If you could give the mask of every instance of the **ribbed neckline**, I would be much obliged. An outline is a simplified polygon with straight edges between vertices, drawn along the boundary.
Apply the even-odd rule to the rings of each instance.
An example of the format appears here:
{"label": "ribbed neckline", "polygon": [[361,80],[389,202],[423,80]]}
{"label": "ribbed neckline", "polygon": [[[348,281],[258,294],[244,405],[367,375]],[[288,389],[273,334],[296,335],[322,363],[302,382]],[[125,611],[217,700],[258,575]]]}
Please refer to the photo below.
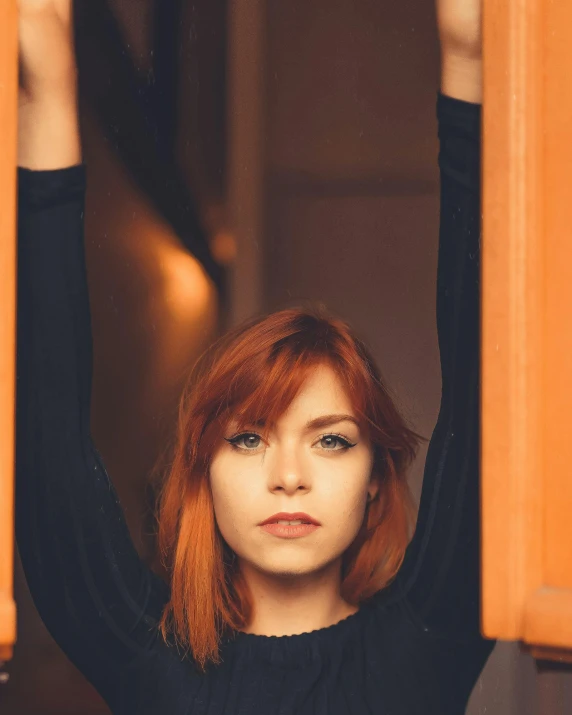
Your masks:
{"label": "ribbed neckline", "polygon": [[347,616],[332,625],[297,634],[277,636],[273,635],[269,636],[238,631],[226,642],[225,646],[235,652],[246,653],[269,660],[282,665],[298,665],[306,659],[326,653],[334,644],[339,647],[356,634],[362,633],[365,626],[369,623],[376,605],[376,598],[361,604],[358,611]]}

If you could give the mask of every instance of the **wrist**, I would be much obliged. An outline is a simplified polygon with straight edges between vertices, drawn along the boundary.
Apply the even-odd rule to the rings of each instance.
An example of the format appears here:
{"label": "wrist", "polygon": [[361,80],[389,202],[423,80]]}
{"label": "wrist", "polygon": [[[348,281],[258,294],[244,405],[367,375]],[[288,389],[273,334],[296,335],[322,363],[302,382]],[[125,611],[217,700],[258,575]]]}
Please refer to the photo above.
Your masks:
{"label": "wrist", "polygon": [[62,98],[52,93],[39,98],[36,96],[34,100],[21,100],[18,115],[18,166],[35,170],[44,170],[64,168],[80,163],[82,159],[77,103],[73,94],[66,93]]}
{"label": "wrist", "polygon": [[76,66],[72,66],[64,72],[58,73],[53,76],[44,77],[36,76],[25,76],[24,86],[20,88],[20,103],[27,105],[48,105],[55,106],[57,102],[62,105],[76,103],[78,91],[77,85],[78,77]]}
{"label": "wrist", "polygon": [[443,52],[441,59],[441,80],[440,89],[443,94],[465,101],[475,103],[482,103],[482,57],[477,55],[465,55]]}

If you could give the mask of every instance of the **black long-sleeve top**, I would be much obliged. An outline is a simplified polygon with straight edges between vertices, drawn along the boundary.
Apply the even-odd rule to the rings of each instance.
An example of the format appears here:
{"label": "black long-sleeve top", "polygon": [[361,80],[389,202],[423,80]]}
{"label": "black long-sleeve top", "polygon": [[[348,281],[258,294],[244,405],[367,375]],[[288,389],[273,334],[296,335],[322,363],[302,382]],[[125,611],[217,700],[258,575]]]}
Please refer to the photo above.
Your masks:
{"label": "black long-sleeve top", "polygon": [[83,232],[86,171],[84,164],[53,171],[19,170],[17,392],[16,537],[28,584],[39,613],[57,643],[102,695],[115,715],[460,715],[495,642],[480,635],[479,403],[480,153],[481,106],[436,93],[440,145],[439,160],[441,186],[437,300],[437,323],[442,373],[442,400],[428,452],[416,530],[397,578],[357,612],[332,626],[303,634],[276,637],[242,633],[222,644],[222,663],[200,674],[187,654],[167,646],[155,626],[169,597],[169,587],[141,561],[131,540],[117,495],[90,435],[90,400],[92,373],[92,342]]}

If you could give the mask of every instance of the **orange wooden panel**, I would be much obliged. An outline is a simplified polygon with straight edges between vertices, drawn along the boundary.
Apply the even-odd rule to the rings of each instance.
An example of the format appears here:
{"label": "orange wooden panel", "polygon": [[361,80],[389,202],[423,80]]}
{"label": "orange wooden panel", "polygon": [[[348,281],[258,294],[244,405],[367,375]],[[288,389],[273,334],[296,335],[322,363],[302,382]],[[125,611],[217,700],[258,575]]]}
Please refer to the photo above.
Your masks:
{"label": "orange wooden panel", "polygon": [[16,260],[15,223],[17,136],[17,13],[16,0],[4,0],[0,5],[0,133],[2,149],[0,155],[0,390],[0,628],[0,660],[8,660],[12,655],[12,649],[16,636],[16,615],[13,597],[13,518],[14,434],[15,366],[15,274]]}
{"label": "orange wooden panel", "polygon": [[482,411],[483,591],[483,631],[486,636],[518,640],[521,636],[526,597],[542,584],[542,516],[537,507],[541,502],[543,485],[542,448],[540,433],[542,342],[542,301],[543,283],[541,175],[542,149],[539,116],[541,89],[541,34],[539,20],[542,0],[485,2],[483,12],[484,63],[483,68],[483,106],[482,381],[481,404]]}
{"label": "orange wooden panel", "polygon": [[[545,356],[544,371],[544,415],[543,419],[545,460],[544,567],[544,581],[547,585],[572,589],[572,281],[572,85],[569,78],[572,73],[572,3],[546,2],[543,22],[545,63],[543,102],[544,169],[543,201],[545,208],[545,308],[544,331]],[[572,623],[572,610],[567,615]]]}
{"label": "orange wooden panel", "polygon": [[572,168],[572,88],[567,80],[572,70],[572,5],[548,0],[512,0],[495,4],[484,1],[483,199],[482,476],[483,527],[483,631],[487,636],[522,641],[540,647],[533,651],[560,660],[572,644],[572,482],[568,473],[572,468],[572,324],[569,313],[572,302],[572,244],[569,239],[572,216],[569,173]]}

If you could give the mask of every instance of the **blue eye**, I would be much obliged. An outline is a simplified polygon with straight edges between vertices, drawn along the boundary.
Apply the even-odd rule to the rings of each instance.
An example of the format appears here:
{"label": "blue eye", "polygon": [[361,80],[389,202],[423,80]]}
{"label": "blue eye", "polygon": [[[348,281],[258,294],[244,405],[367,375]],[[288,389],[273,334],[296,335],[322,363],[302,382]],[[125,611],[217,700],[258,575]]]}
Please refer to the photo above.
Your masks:
{"label": "blue eye", "polygon": [[[238,451],[254,451],[258,448],[261,437],[257,434],[253,432],[245,432],[236,435],[230,438],[223,438],[230,443],[232,448]],[[330,445],[337,443],[341,445],[340,449],[333,449],[328,446],[324,448],[324,451],[345,451],[355,446],[357,443],[352,443],[346,438],[341,435],[331,433],[321,436],[318,441],[330,440]],[[254,445],[252,440],[258,442]],[[243,446],[239,446],[242,441]]]}
{"label": "blue eye", "polygon": [[[340,435],[332,434],[328,434],[320,438],[320,441],[327,440],[332,440],[342,445],[342,450],[348,449],[356,445],[349,442],[349,441]],[[342,451],[340,450],[327,450],[330,451]]]}
{"label": "blue eye", "polygon": [[[231,438],[225,438],[226,441],[229,442],[234,449],[244,449],[237,446],[240,441],[246,438],[253,438],[260,441],[260,436],[255,433],[246,432],[236,435]],[[255,448],[259,445],[253,445],[250,442],[250,446]],[[253,451],[247,447],[245,451]]]}

